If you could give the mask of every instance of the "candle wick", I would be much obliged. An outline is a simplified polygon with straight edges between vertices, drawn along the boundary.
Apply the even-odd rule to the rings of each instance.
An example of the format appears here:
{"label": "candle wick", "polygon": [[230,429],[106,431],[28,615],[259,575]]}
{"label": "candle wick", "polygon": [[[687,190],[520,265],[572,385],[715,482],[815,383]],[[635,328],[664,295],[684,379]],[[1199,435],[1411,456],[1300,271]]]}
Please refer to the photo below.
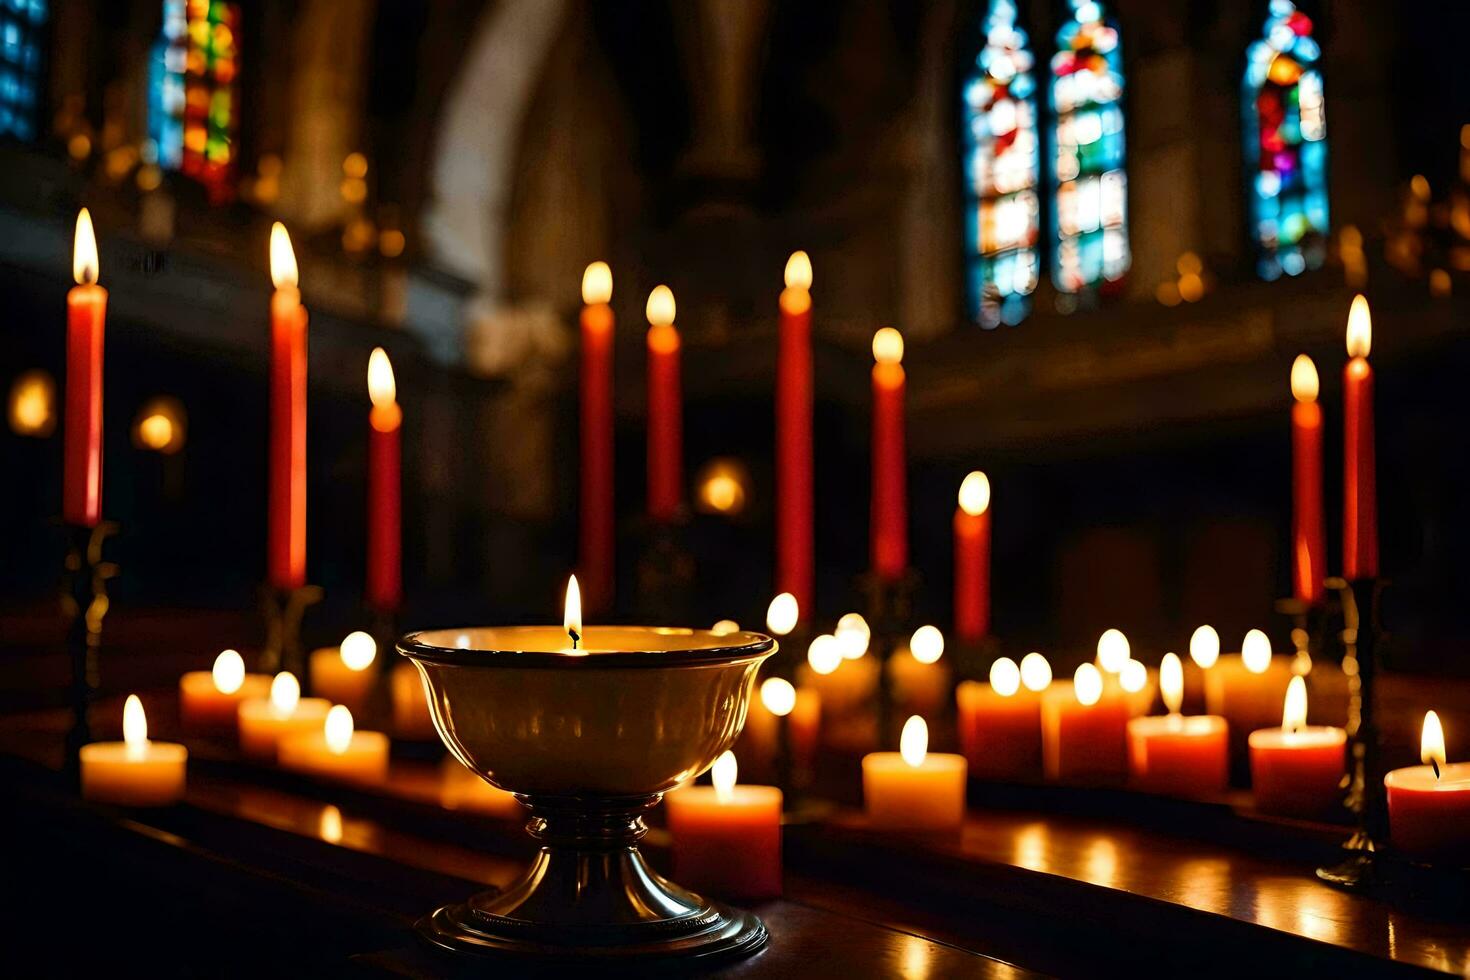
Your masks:
{"label": "candle wick", "polygon": [[1430,762],[1437,780],[1441,778],[1440,768],[1437,759],[1431,758]]}
{"label": "candle wick", "polygon": [[577,631],[569,628],[567,631],[572,641],[572,649],[576,650],[581,637]]}

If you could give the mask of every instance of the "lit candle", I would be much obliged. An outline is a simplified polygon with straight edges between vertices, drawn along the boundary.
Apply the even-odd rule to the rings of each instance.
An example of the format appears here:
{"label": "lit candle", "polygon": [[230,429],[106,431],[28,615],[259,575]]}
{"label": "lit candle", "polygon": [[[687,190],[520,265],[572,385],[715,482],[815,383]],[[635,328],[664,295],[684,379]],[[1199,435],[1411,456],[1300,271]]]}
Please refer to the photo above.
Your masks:
{"label": "lit candle", "polygon": [[362,783],[377,783],[386,780],[388,769],[389,740],[384,733],[355,731],[351,710],[344,705],[336,705],[329,710],[320,730],[299,732],[285,735],[279,741],[279,762],[283,768],[330,778]]}
{"label": "lit candle", "polygon": [[1205,689],[1207,675],[1217,662],[1220,654],[1220,643],[1218,632],[1211,626],[1206,624],[1199,627],[1192,633],[1189,646],[1190,660],[1194,667],[1187,667],[1185,675],[1185,698],[1186,704],[1202,708],[1206,701]]}
{"label": "lit candle", "polygon": [[671,836],[674,877],[694,890],[729,898],[752,901],[780,897],[782,890],[781,833],[782,791],[772,786],[736,785],[737,763],[733,752],[725,751],[715,763],[711,773],[713,786],[688,786],[665,795],[668,827]]}
{"label": "lit candle", "polygon": [[1323,599],[1325,572],[1325,549],[1322,480],[1322,411],[1317,401],[1319,382],[1317,371],[1310,357],[1304,354],[1297,357],[1291,369],[1290,386],[1294,400],[1291,417],[1293,457],[1293,491],[1292,574],[1296,598],[1313,606]]}
{"label": "lit candle", "polygon": [[323,698],[300,698],[300,686],[295,676],[282,671],[273,678],[268,699],[244,699],[238,707],[238,731],[241,750],[247,756],[262,760],[275,761],[278,741],[286,734],[317,730],[323,725],[331,704]]}
{"label": "lit candle", "polygon": [[659,285],[651,292],[646,305],[646,313],[650,326],[647,335],[647,496],[649,517],[656,522],[667,523],[677,519],[682,503],[683,472],[682,443],[682,397],[680,373],[680,337],[674,325],[676,307],[673,294],[667,285]]}
{"label": "lit candle", "polygon": [[592,594],[605,604],[611,603],[614,587],[614,551],[615,547],[613,363],[614,315],[610,306],[613,284],[610,266],[601,261],[587,265],[582,282],[580,400],[580,478],[579,569]]}
{"label": "lit candle", "polygon": [[1457,867],[1470,866],[1470,762],[1447,765],[1444,734],[1436,711],[1426,713],[1421,738],[1421,766],[1397,769],[1387,774],[1384,781],[1387,792],[1391,843],[1395,849],[1415,859]]}
{"label": "lit candle", "polygon": [[395,665],[390,678],[392,708],[393,732],[399,738],[421,741],[432,741],[436,736],[429,708],[427,694],[417,668],[412,663],[404,662]]}
{"label": "lit candle", "polygon": [[796,251],[789,258],[785,268],[785,289],[781,292],[776,379],[776,543],[777,555],[776,588],[794,595],[801,609],[812,609],[814,572],[813,473],[813,386],[811,336],[811,302],[812,266],[805,251]]}
{"label": "lit candle", "polygon": [[299,298],[297,262],[285,227],[278,221],[272,227],[270,243],[271,274],[275,289],[271,303],[271,366],[268,577],[272,587],[292,590],[305,584],[306,548],[306,453],[307,313]]}
{"label": "lit candle", "polygon": [[798,686],[812,688],[820,695],[824,710],[834,717],[847,714],[865,705],[878,689],[879,667],[873,658],[862,656],[852,659],[844,658],[841,641],[832,634],[822,634],[812,639],[808,649],[807,662],[798,668]]}
{"label": "lit candle", "polygon": [[1019,666],[1008,657],[997,658],[990,667],[988,683],[962,681],[956,692],[960,743],[971,772],[978,777],[992,779],[1034,779],[1042,770],[1042,738],[1041,709],[1042,693],[1050,686],[1052,675],[1050,665],[1041,654],[1033,652],[1026,655]]}
{"label": "lit candle", "polygon": [[1240,742],[1253,730],[1274,726],[1280,716],[1280,708],[1292,677],[1291,656],[1273,657],[1270,640],[1262,630],[1254,629],[1249,631],[1242,642],[1240,654],[1221,655],[1205,675],[1206,714],[1225,717],[1238,750],[1245,748]]}
{"label": "lit candle", "polygon": [[908,565],[905,428],[904,421],[905,373],[901,363],[904,345],[902,335],[895,328],[885,327],[875,333],[872,346],[875,363],[872,373],[872,469],[870,546],[872,571],[883,580],[894,580],[902,576]]}
{"label": "lit candle", "polygon": [[93,528],[99,523],[101,500],[102,392],[107,291],[97,283],[100,269],[96,241],[88,209],[82,208],[77,218],[74,240],[73,273],[76,284],[68,293],[67,366],[64,430],[63,517],[68,524]]}
{"label": "lit candle", "polygon": [[366,601],[373,608],[386,612],[397,611],[402,598],[401,537],[401,438],[402,411],[396,402],[396,384],[390,360],[383,348],[375,348],[370,356],[367,381],[371,401],[368,470],[368,501]]}
{"label": "lit candle", "polygon": [[796,626],[800,617],[800,605],[796,597],[791,592],[782,592],[773,598],[767,610],[766,622],[768,630],[774,637],[787,636]]}
{"label": "lit candle", "polygon": [[1373,393],[1373,372],[1368,360],[1371,344],[1371,317],[1366,299],[1358,294],[1352,303],[1347,326],[1346,343],[1349,360],[1344,370],[1344,538],[1344,577],[1351,581],[1376,577],[1378,573],[1378,551]]}
{"label": "lit candle", "polygon": [[956,829],[963,823],[967,772],[966,758],[956,754],[928,753],[928,727],[921,717],[913,716],[906,722],[901,735],[899,752],[876,752],[864,756],[862,761],[863,793],[867,815],[871,825],[887,829],[940,830]]}
{"label": "lit candle", "polygon": [[1183,664],[1175,653],[1166,653],[1159,669],[1159,685],[1167,711],[1167,715],[1131,718],[1127,727],[1130,779],[1133,785],[1146,791],[1188,797],[1212,796],[1224,790],[1228,779],[1229,746],[1226,720],[1218,716],[1182,716],[1181,711],[1183,696]]}
{"label": "lit candle", "polygon": [[1055,780],[1106,781],[1120,779],[1127,773],[1126,726],[1129,715],[1128,703],[1119,687],[1106,691],[1103,674],[1094,664],[1084,663],[1077,668],[1073,681],[1054,684],[1044,695],[1042,701],[1042,729],[1044,769],[1047,778]]}
{"label": "lit candle", "polygon": [[80,748],[81,785],[83,797],[94,801],[141,807],[170,805],[181,799],[185,791],[187,748],[177,743],[153,742],[148,739],[146,718],[140,699],[135,695],[129,695],[125,704],[123,718],[124,742],[90,743]]}
{"label": "lit candle", "polygon": [[344,704],[361,715],[367,710],[376,680],[376,671],[370,670],[376,658],[376,641],[364,631],[354,631],[346,636],[338,647],[315,649],[310,656],[309,665],[312,694],[329,702]]}
{"label": "lit candle", "polygon": [[954,544],[954,612],[956,633],[962,641],[974,643],[983,639],[990,631],[990,577],[991,549],[990,482],[983,472],[975,471],[968,474],[962,482],[953,522]]}
{"label": "lit candle", "polygon": [[244,699],[267,697],[272,679],[264,674],[247,674],[243,660],[237,651],[228,648],[218,655],[211,671],[192,671],[181,675],[179,688],[181,721],[186,730],[201,733],[233,731],[236,725],[238,704]]}
{"label": "lit candle", "polygon": [[895,704],[917,714],[936,714],[943,708],[949,695],[950,681],[949,671],[939,662],[944,652],[944,637],[939,629],[931,625],[920,626],[913,634],[906,650],[896,651],[889,659],[887,666],[888,676]]}
{"label": "lit candle", "polygon": [[1305,818],[1329,817],[1340,813],[1345,762],[1346,732],[1341,728],[1326,726],[1307,726],[1307,690],[1302,677],[1292,677],[1285,696],[1281,727],[1255,730],[1249,736],[1252,784],[1256,806],[1262,811]]}

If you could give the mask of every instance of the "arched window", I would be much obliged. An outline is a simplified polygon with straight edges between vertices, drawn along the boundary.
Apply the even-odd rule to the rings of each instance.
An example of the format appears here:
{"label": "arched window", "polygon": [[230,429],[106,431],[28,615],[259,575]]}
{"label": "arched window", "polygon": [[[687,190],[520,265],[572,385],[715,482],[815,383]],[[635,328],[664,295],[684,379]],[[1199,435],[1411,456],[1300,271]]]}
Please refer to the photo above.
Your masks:
{"label": "arched window", "polygon": [[235,82],[238,71],[237,42],[239,30],[239,5],[225,0],[163,0],[163,27],[154,47],[150,81],[149,126],[150,147],[159,166],[181,172],[205,185],[212,201],[227,201],[234,193],[236,111]]}
{"label": "arched window", "polygon": [[1039,147],[1032,55],[1025,32],[1018,27],[1015,0],[992,0],[985,24],[984,44],[963,84],[962,127],[965,185],[966,285],[971,319],[987,329],[1020,322],[1030,310],[1030,299],[1039,279]]}
{"label": "arched window", "polygon": [[1097,289],[1104,292],[1122,279],[1130,264],[1126,210],[1127,182],[1124,161],[1123,67],[1118,29],[1095,0],[1070,0],[1072,14],[1057,33],[1056,53],[1051,62],[1051,101],[1055,124],[1055,145],[1052,168],[1055,192],[1054,220],[1056,251],[1053,261],[1053,281],[1062,293],[1077,293]]}
{"label": "arched window", "polygon": [[1322,266],[1325,256],[1329,214],[1326,175],[1326,137],[1322,78],[1317,66],[1321,51],[1312,37],[1312,21],[1288,0],[1271,0],[1263,37],[1249,45],[1244,79],[1245,155],[1252,237],[1256,246],[1258,274],[1268,280]]}
{"label": "arched window", "polygon": [[43,75],[42,33],[48,10],[47,0],[11,0],[0,4],[0,135],[29,142],[35,138]]}

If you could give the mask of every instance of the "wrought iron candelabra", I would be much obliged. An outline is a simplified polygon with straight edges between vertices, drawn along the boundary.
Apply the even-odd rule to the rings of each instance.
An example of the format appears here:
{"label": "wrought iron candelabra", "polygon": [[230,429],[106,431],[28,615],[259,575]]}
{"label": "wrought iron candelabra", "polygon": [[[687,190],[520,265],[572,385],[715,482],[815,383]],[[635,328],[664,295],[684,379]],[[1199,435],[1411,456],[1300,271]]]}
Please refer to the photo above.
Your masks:
{"label": "wrought iron candelabra", "polygon": [[91,741],[89,713],[100,685],[100,656],[103,622],[110,604],[106,583],[118,574],[117,563],[105,560],[102,554],[104,541],[119,530],[115,522],[104,521],[93,527],[66,525],[68,540],[60,589],[61,610],[68,624],[67,646],[71,670],[70,696],[73,718],[65,743],[67,768],[74,773],[78,771],[80,748]]}

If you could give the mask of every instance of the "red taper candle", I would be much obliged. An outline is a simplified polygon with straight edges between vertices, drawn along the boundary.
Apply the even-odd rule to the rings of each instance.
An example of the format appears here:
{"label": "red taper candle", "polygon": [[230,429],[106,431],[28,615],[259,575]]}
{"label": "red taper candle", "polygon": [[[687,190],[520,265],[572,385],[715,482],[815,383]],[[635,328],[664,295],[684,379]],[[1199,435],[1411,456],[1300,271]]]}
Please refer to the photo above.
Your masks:
{"label": "red taper candle", "polygon": [[1354,299],[1348,319],[1345,344],[1350,358],[1344,370],[1344,577],[1350,581],[1378,576],[1378,548],[1373,393],[1373,372],[1368,360],[1371,344],[1371,318],[1366,298],[1359,294]]}
{"label": "red taper candle", "polygon": [[649,517],[656,522],[668,523],[677,519],[681,507],[683,478],[682,439],[682,402],[680,372],[680,338],[674,324],[676,306],[673,294],[666,285],[658,285],[650,294],[645,308],[650,327],[647,333],[647,440],[647,503]]}
{"label": "red taper candle", "polygon": [[974,643],[981,640],[990,632],[991,494],[989,480],[983,472],[973,471],[963,480],[958,495],[958,505],[954,517],[954,604],[955,632],[961,640]]}
{"label": "red taper candle", "polygon": [[268,582],[277,589],[295,589],[305,584],[306,544],[306,441],[307,313],[300,300],[297,263],[285,226],[278,222],[273,225],[270,244],[271,275],[275,288],[271,304],[271,383],[269,459]]}
{"label": "red taper candle", "polygon": [[904,408],[905,374],[902,364],[903,338],[898,330],[886,326],[875,333],[872,345],[875,363],[872,373],[873,403],[872,426],[872,474],[870,546],[872,571],[882,579],[895,580],[902,576],[908,564]]}
{"label": "red taper candle", "polygon": [[89,211],[84,207],[77,217],[74,241],[73,273],[76,284],[68,293],[67,368],[64,430],[63,517],[67,524],[94,528],[100,521],[103,356],[107,291],[97,283],[100,270],[97,247]]}
{"label": "red taper candle", "polygon": [[1290,386],[1294,400],[1291,417],[1293,460],[1292,578],[1296,598],[1311,605],[1319,604],[1323,599],[1325,572],[1325,536],[1323,515],[1322,464],[1322,411],[1317,399],[1319,387],[1318,374],[1312,359],[1303,353],[1297,357],[1291,369]]}
{"label": "red taper candle", "polygon": [[613,469],[614,465],[613,364],[614,315],[609,304],[612,293],[612,274],[606,262],[594,262],[585,269],[582,285],[580,399],[580,478],[579,571],[601,608],[608,608],[614,592],[615,530]]}
{"label": "red taper candle", "polygon": [[785,268],[786,287],[781,294],[776,381],[776,480],[777,492],[776,533],[776,591],[792,593],[802,611],[812,610],[814,589],[813,456],[812,414],[813,410],[813,379],[811,338],[811,263],[804,250],[792,253]]}
{"label": "red taper candle", "polygon": [[383,348],[375,348],[370,356],[367,381],[371,401],[368,467],[368,500],[366,600],[375,609],[390,612],[399,608],[402,599],[401,544],[401,434],[402,412],[396,401],[396,384],[390,360]]}

